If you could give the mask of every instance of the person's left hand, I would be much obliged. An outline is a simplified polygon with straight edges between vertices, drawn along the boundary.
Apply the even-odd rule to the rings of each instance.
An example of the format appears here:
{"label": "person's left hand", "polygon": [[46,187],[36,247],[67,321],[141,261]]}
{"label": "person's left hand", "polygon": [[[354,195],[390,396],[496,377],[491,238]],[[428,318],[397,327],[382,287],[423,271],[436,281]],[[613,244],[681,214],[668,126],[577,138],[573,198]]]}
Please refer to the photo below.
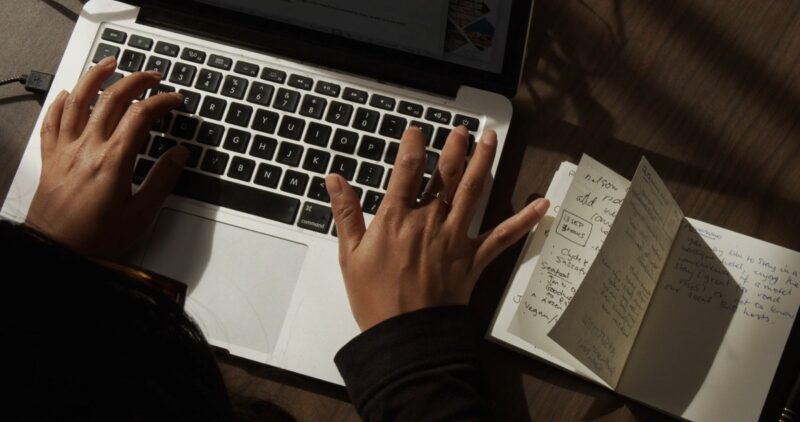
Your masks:
{"label": "person's left hand", "polygon": [[132,195],[131,185],[137,152],[147,137],[153,121],[181,104],[182,96],[176,93],[162,94],[131,104],[142,92],[159,84],[162,76],[156,72],[133,73],[104,90],[90,114],[90,104],[103,82],[115,71],[116,61],[108,57],[88,71],[70,94],[62,90],[50,107],[41,127],[41,146],[42,168],[40,182],[28,212],[25,224],[81,253],[96,257],[111,258],[117,257],[129,249],[154,219],[166,196],[173,190],[188,157],[188,150],[182,147],[172,148],[160,158],[137,193]]}

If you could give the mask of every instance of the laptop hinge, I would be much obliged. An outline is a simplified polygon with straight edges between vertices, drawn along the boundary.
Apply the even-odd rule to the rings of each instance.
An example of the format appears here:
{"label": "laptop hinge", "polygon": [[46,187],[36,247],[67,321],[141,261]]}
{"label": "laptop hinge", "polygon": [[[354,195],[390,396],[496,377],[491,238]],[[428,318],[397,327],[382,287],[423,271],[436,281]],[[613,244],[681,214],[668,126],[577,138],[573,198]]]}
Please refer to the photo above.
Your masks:
{"label": "laptop hinge", "polygon": [[[415,65],[413,58],[410,54],[372,46],[367,44],[282,23],[254,17],[247,17],[227,11],[221,11],[222,15],[228,14],[227,18],[218,16],[212,18],[207,14],[182,11],[166,6],[147,5],[141,8],[136,23],[152,26],[232,45],[344,72],[449,98],[456,98],[460,83],[446,72],[423,71],[424,66]],[[197,4],[200,9],[208,6]]]}

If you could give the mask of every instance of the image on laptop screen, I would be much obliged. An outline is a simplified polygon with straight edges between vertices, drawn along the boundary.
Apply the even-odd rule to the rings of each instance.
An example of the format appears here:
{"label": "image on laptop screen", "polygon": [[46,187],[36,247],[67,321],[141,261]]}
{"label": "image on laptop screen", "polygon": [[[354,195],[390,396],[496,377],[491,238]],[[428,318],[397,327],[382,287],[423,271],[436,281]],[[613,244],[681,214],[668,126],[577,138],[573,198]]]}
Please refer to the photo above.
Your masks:
{"label": "image on laptop screen", "polygon": [[257,0],[198,0],[206,3],[324,32],[399,50],[485,71],[498,73],[502,71],[511,6],[511,0]]}

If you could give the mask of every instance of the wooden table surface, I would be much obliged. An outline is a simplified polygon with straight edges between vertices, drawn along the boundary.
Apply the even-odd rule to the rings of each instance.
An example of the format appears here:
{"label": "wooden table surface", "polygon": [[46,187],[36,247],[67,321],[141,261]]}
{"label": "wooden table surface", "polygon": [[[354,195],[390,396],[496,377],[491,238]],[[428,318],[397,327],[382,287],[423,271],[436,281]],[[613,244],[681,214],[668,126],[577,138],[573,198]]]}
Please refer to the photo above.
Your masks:
{"label": "wooden table surface", "polygon": [[[635,1],[631,0],[582,1],[537,0],[523,81],[514,103],[514,118],[487,215],[487,224],[495,223],[543,193],[561,160],[577,162],[584,151],[629,178],[644,154],[663,177],[686,215],[796,250],[800,250],[800,225],[796,224],[800,207],[800,2],[787,0],[713,0]],[[488,342],[483,346],[492,392],[492,406],[497,420],[620,421],[658,421],[670,418],[555,369]],[[34,69],[55,72],[83,1],[77,0],[18,1],[0,13],[1,79]],[[349,421],[358,419],[342,388],[222,355],[219,359],[231,394],[237,402],[261,400],[274,402],[299,421]],[[18,85],[0,87],[0,180],[0,197],[5,197],[42,103]],[[519,244],[489,267],[476,288],[472,304],[487,326],[521,248]],[[774,420],[800,364],[800,358],[783,359],[761,419]],[[795,329],[784,356],[798,356],[800,349]]]}

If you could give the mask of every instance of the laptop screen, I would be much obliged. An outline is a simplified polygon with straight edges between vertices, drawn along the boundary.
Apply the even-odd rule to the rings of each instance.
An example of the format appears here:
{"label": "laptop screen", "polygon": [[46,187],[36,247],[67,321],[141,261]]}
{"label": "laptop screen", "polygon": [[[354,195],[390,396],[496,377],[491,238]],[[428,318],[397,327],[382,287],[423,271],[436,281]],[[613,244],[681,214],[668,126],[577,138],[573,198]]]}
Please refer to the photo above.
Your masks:
{"label": "laptop screen", "polygon": [[511,0],[271,0],[196,0],[219,7],[281,21],[286,23],[439,60],[479,70],[498,74],[502,72],[511,11]]}

